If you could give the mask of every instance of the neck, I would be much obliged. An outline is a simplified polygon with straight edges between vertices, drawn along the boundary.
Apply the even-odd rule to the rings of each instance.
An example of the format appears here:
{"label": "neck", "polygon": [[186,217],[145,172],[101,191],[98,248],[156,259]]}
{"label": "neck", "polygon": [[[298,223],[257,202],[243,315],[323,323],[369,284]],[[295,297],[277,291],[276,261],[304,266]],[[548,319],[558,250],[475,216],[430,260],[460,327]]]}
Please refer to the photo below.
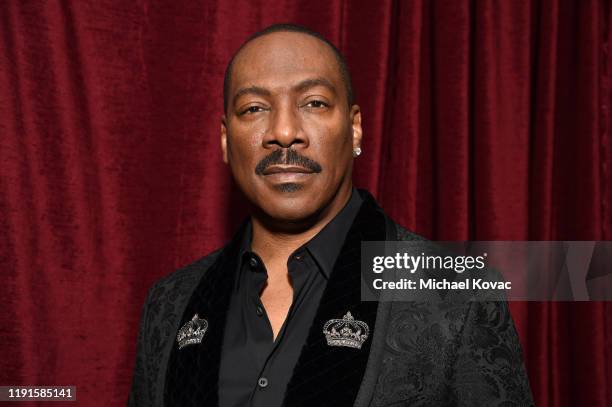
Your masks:
{"label": "neck", "polygon": [[300,222],[292,222],[292,227],[287,229],[287,222],[267,218],[259,212],[255,212],[252,216],[252,250],[258,254],[266,264],[281,262],[285,263],[288,257],[298,248],[310,240],[338,214],[347,203],[351,196],[352,186],[339,192],[326,207],[319,211],[314,215]]}

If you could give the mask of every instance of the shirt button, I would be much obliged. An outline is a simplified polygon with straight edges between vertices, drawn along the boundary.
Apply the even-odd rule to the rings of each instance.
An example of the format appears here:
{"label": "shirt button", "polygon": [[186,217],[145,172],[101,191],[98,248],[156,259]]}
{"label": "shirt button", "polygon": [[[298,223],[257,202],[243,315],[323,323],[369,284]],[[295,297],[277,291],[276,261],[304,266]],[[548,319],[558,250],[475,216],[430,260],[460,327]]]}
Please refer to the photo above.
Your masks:
{"label": "shirt button", "polygon": [[258,385],[260,388],[264,388],[268,386],[268,379],[264,377],[262,377],[258,379]]}
{"label": "shirt button", "polygon": [[257,305],[256,310],[256,314],[261,317],[264,313],[264,312],[263,308],[259,305]]}
{"label": "shirt button", "polygon": [[258,260],[256,258],[252,257],[251,257],[249,261],[249,263],[250,267],[254,269],[257,268],[258,264]]}

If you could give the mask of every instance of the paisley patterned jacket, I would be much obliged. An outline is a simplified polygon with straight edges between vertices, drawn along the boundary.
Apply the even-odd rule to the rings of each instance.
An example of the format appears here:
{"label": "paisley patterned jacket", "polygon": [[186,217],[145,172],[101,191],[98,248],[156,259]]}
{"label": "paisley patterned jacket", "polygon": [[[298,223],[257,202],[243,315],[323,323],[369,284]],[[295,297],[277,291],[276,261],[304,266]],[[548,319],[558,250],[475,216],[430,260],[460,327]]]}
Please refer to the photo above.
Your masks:
{"label": "paisley patterned jacket", "polygon": [[[284,406],[488,406],[529,406],[533,403],[515,327],[505,301],[473,302],[451,301],[431,302],[383,302],[361,301],[360,249],[362,241],[401,240],[423,240],[391,221],[368,192],[360,190],[364,202],[347,236],[325,290],[312,326],[285,394]],[[180,405],[218,406],[218,376],[224,324],[236,266],[239,233],[227,246],[177,271],[153,285],[148,294],[143,310],[138,338],[136,365],[128,405],[134,407],[176,405],[174,394],[190,394],[189,402]],[[360,349],[327,346],[322,328],[326,321],[344,316],[347,311],[370,327],[370,336]],[[178,331],[195,313],[206,318],[209,325],[194,362],[186,366],[175,366],[179,350],[176,340]],[[168,381],[168,372],[181,376]]]}

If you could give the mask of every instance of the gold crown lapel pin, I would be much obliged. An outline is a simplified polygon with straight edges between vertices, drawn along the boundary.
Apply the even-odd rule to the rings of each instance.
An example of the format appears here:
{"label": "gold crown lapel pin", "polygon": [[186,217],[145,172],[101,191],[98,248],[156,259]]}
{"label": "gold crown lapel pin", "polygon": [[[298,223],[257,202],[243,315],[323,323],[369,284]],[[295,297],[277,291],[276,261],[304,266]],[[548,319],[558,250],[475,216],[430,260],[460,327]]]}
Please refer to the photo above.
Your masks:
{"label": "gold crown lapel pin", "polygon": [[326,338],[328,346],[350,347],[351,348],[360,349],[369,336],[369,327],[364,321],[355,320],[350,311],[344,315],[342,319],[332,319],[326,322],[323,328],[323,332]]}
{"label": "gold crown lapel pin", "polygon": [[179,330],[176,338],[178,343],[179,349],[181,349],[186,346],[191,345],[197,344],[201,343],[204,335],[208,327],[208,323],[205,319],[199,318],[198,314],[196,313],[191,320],[185,323]]}

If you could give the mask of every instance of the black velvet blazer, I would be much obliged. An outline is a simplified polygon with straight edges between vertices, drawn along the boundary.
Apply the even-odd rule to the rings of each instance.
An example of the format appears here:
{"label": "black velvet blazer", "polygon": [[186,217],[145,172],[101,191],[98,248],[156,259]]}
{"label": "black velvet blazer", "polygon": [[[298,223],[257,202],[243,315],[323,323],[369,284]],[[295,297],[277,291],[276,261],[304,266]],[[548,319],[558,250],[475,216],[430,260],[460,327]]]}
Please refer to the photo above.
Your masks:
{"label": "black velvet blazer", "polygon": [[[401,240],[423,240],[390,220],[367,192],[360,191],[364,201],[347,236],[325,290],[311,329],[286,391],[284,406],[528,406],[533,404],[516,331],[505,302],[441,302],[436,304],[413,302],[361,302],[360,241]],[[193,363],[210,368],[199,369],[197,377],[186,367],[176,382],[185,383],[183,389],[173,385],[171,391],[188,391],[193,393],[193,406],[218,406],[218,378],[224,325],[234,275],[227,270],[235,270],[239,238],[234,238],[227,246],[179,270],[158,282],[150,289],[144,306],[138,339],[137,354],[133,383],[128,403],[130,407],[163,406],[169,391],[166,387],[168,367],[179,352],[176,340],[178,329],[193,316],[192,304],[197,303],[200,315],[210,323],[201,344],[206,351]],[[322,327],[330,319],[343,317],[347,312],[370,326],[370,335],[360,350],[350,348],[327,346]]]}

